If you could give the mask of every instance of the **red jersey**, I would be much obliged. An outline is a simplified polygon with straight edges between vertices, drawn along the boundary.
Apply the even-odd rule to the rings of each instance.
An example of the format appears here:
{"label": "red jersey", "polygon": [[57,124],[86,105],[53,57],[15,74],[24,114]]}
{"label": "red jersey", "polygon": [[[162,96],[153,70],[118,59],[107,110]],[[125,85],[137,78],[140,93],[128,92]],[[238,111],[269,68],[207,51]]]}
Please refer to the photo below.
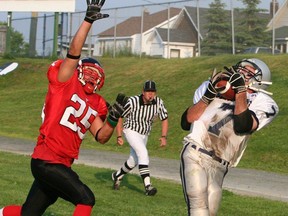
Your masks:
{"label": "red jersey", "polygon": [[108,110],[106,102],[104,98],[100,95],[96,93],[95,92],[93,99],[94,103],[95,101],[96,106],[96,110],[99,116],[102,120],[104,122],[108,113]]}
{"label": "red jersey", "polygon": [[81,84],[78,79],[78,73],[76,69],[71,78],[65,82],[59,82],[57,79],[58,71],[63,60],[59,60],[52,63],[48,70],[47,75],[49,82],[48,91],[46,96],[44,113],[45,117],[39,131],[41,132],[38,138],[37,144],[32,155],[32,158],[44,160],[50,163],[61,163],[70,167],[74,160],[78,158],[80,146],[87,130],[89,129],[97,114],[99,114],[106,117],[107,111],[106,101],[99,94],[86,94],[83,89]]}

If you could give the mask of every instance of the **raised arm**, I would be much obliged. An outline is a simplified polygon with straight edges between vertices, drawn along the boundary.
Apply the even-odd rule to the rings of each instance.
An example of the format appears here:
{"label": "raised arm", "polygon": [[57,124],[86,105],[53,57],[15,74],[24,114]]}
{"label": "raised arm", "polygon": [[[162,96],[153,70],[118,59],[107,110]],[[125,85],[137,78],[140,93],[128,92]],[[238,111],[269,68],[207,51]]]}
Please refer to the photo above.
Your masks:
{"label": "raised arm", "polygon": [[61,65],[58,75],[58,81],[63,82],[64,82],[71,78],[77,66],[79,59],[81,55],[82,48],[86,40],[88,34],[94,21],[104,18],[109,17],[109,15],[107,14],[102,14],[100,11],[105,2],[105,0],[87,0],[87,7],[86,14],[85,18],[72,40],[70,46],[69,50],[66,56],[66,57]]}

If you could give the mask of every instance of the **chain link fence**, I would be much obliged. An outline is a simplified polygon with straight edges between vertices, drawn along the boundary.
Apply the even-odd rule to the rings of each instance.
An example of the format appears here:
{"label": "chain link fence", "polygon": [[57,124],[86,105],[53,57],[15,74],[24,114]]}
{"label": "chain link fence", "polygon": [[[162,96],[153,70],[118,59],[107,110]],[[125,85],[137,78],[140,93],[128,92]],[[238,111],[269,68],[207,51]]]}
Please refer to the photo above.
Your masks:
{"label": "chain link fence", "polygon": [[[30,50],[35,48],[34,52],[36,57],[47,57],[52,56],[55,48],[55,42],[54,38],[57,37],[57,54],[59,57],[64,56],[71,40],[85,16],[85,10],[73,13],[60,13],[56,21],[55,20],[55,13],[37,13],[37,15],[28,13],[24,13],[12,14],[11,25],[13,29],[23,34],[25,42],[29,43]],[[96,42],[98,34],[132,17],[141,17],[144,10],[151,14],[162,10],[166,10],[170,7],[182,8],[185,6],[196,6],[196,0],[178,1],[176,2],[162,3],[158,4],[152,3],[148,3],[144,5],[125,7],[112,8],[108,9],[103,8],[102,12],[111,15],[108,19],[98,21],[94,24],[90,33],[87,39],[84,51],[88,56],[93,55],[94,51],[94,46]],[[55,21],[57,24],[58,35],[55,37]],[[0,39],[1,37],[1,31],[0,33]],[[33,54],[33,51],[29,52]]]}
{"label": "chain link fence", "polygon": [[[145,30],[145,26],[149,26],[151,20],[145,19],[145,14],[152,14],[157,13],[160,11],[166,11],[166,20],[172,17],[171,13],[172,9],[177,8],[181,11],[185,6],[196,8],[199,2],[195,0],[181,1],[157,4],[150,4],[126,7],[122,7],[106,9],[103,8],[102,13],[106,13],[110,15],[109,18],[97,21],[92,27],[83,50],[84,54],[88,56],[99,55],[104,55],[105,53],[109,53],[115,57],[115,53],[125,52],[125,47],[128,47],[130,53],[131,51],[131,47],[136,47],[135,43],[140,44],[140,49],[138,45],[137,55],[147,54],[149,51],[143,49],[143,40],[155,40],[155,38],[139,38]],[[29,43],[30,55],[33,53],[34,57],[51,57],[57,48],[57,57],[63,57],[66,53],[72,38],[85,16],[85,11],[79,11],[81,12],[69,13],[31,13],[23,13],[23,17],[18,18],[14,18],[12,13],[12,20],[11,25],[13,29],[23,34],[25,42]],[[116,29],[119,24],[133,18],[141,19],[141,21],[138,32],[138,38],[130,41],[128,45],[126,40],[123,49],[123,41],[121,44],[121,40],[118,41],[114,38],[121,38]],[[109,35],[110,41],[105,40],[100,43],[98,39],[99,34],[100,34],[111,28],[114,35]],[[161,26],[167,29],[166,38],[165,40],[169,42],[170,30],[173,22],[164,24],[160,23],[154,29]],[[198,25],[200,32],[205,28],[201,25],[201,20],[197,23],[196,21],[200,18],[195,15],[194,18],[195,23],[194,23],[196,30]],[[194,44],[194,51],[189,51],[192,54],[186,54],[187,57],[195,57],[198,44]],[[170,50],[176,50],[173,54],[169,54],[178,57],[182,57],[177,54],[177,49],[174,47],[170,47]],[[179,41],[185,41],[186,35],[179,35]],[[226,5],[226,9],[230,11],[230,4]],[[196,41],[201,39],[199,36],[195,35]],[[132,28],[135,26],[127,26],[127,31]],[[0,49],[3,41],[3,37],[1,42],[0,40]],[[188,48],[185,52],[188,52]],[[169,49],[169,44],[167,45]]]}

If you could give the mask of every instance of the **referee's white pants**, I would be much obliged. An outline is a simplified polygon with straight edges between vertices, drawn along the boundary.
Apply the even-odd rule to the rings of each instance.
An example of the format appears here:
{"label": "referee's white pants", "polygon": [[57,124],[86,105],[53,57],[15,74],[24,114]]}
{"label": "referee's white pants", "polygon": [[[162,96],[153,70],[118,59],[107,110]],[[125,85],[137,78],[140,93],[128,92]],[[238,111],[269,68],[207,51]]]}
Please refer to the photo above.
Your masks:
{"label": "referee's white pants", "polygon": [[130,154],[128,159],[127,162],[130,167],[134,167],[138,165],[138,164],[145,165],[149,165],[149,158],[148,151],[146,147],[148,139],[148,135],[143,135],[138,133],[138,132],[128,129],[124,129],[123,132],[123,134],[126,140],[129,144],[130,146]]}

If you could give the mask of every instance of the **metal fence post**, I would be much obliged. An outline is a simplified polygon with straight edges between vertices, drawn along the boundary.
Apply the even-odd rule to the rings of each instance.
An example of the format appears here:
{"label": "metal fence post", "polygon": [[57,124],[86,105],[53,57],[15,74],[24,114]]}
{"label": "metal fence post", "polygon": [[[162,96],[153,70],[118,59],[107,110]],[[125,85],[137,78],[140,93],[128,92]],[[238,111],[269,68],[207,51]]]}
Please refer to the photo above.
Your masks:
{"label": "metal fence post", "polygon": [[8,12],[7,19],[7,27],[6,38],[6,42],[5,55],[10,55],[11,53],[11,33],[12,25],[11,27],[12,21],[12,12]]}
{"label": "metal fence post", "polygon": [[59,16],[59,12],[55,12],[54,15],[54,30],[53,45],[53,51],[52,56],[53,58],[57,58],[58,41],[58,28]]}

